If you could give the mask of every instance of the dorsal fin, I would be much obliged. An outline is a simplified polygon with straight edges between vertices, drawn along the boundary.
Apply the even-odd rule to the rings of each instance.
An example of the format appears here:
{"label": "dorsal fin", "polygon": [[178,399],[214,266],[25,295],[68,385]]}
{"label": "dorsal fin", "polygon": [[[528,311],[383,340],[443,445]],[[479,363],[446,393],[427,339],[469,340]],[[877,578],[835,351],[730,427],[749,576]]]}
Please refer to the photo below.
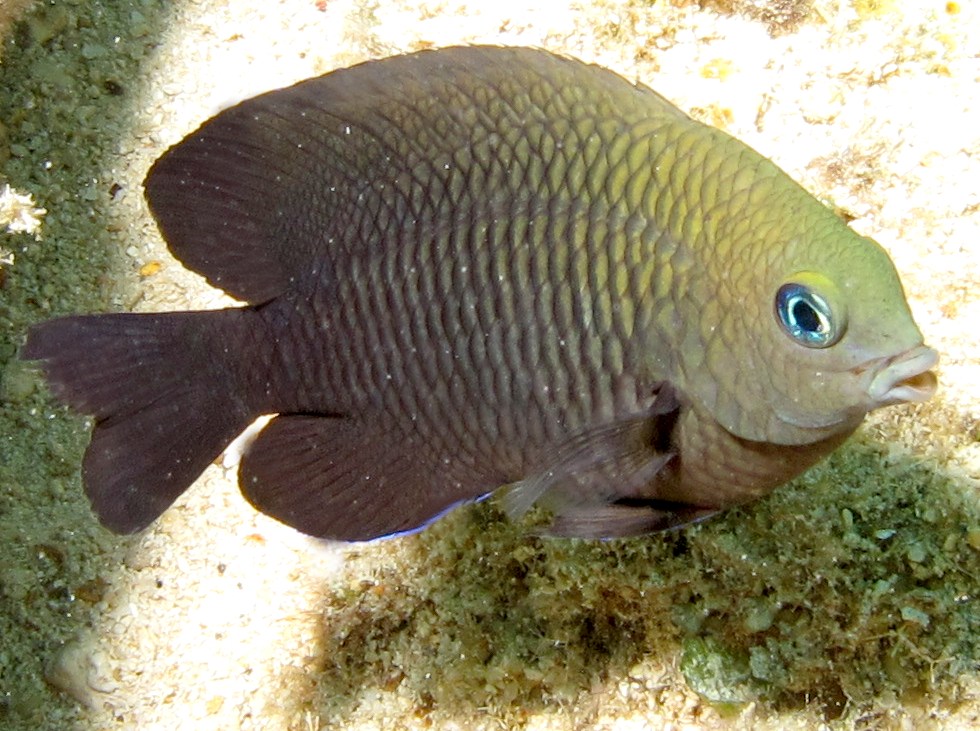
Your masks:
{"label": "dorsal fin", "polygon": [[[314,255],[310,242],[297,231],[288,241],[278,238],[291,236],[281,217],[290,211],[285,204],[290,190],[299,186],[298,176],[311,173],[306,167],[296,167],[288,149],[277,152],[272,124],[247,115],[247,101],[218,115],[155,161],[144,183],[147,202],[172,253],[189,268],[204,276],[211,284],[246,302],[261,303],[276,297],[288,287],[294,258],[283,256],[282,246],[297,247],[297,257]],[[278,147],[289,144],[284,135]]]}
{"label": "dorsal fin", "polygon": [[[350,251],[359,246],[393,245],[427,214],[445,217],[444,203],[452,197],[451,175],[466,175],[490,163],[476,159],[475,145],[491,157],[517,154],[511,147],[534,127],[549,131],[568,124],[570,115],[647,116],[654,110],[670,116],[684,116],[651,90],[633,85],[609,71],[534,49],[474,46],[427,51],[364,63],[249,99],[218,114],[158,159],[144,181],[148,203],[174,255],[208,281],[242,300],[255,304],[272,299],[310,269],[325,265],[334,250]],[[506,165],[494,179],[503,185]]]}

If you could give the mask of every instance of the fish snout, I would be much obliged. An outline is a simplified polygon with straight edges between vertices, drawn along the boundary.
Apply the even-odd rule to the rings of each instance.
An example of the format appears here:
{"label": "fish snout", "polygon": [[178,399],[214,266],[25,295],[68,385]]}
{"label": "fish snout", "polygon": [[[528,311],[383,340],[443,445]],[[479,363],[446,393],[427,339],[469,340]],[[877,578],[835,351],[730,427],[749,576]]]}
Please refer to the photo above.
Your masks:
{"label": "fish snout", "polygon": [[921,402],[930,399],[937,387],[937,378],[931,369],[937,364],[939,357],[935,350],[925,345],[919,345],[900,354],[880,359],[857,370],[866,370],[870,377],[866,392],[873,408],[908,402]]}

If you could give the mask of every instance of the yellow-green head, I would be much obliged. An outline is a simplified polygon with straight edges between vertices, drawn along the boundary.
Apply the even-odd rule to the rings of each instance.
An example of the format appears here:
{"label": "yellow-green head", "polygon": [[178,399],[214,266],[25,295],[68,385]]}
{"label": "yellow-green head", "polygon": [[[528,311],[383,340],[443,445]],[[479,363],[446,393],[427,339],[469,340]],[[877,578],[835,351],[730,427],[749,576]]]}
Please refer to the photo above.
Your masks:
{"label": "yellow-green head", "polygon": [[649,205],[666,223],[668,243],[660,242],[661,266],[671,270],[670,292],[657,293],[671,305],[653,314],[655,339],[672,342],[670,378],[685,395],[729,432],[742,439],[788,445],[812,443],[842,431],[851,431],[869,410],[890,404],[927,399],[934,392],[936,352],[923,345],[923,338],[913,320],[898,276],[889,257],[875,241],[861,236],[763,156],[724,133],[684,119],[682,136],[692,140],[680,161],[671,158],[677,147],[668,147],[655,165],[658,182],[651,190],[677,188],[687,193],[665,209],[660,196]]}

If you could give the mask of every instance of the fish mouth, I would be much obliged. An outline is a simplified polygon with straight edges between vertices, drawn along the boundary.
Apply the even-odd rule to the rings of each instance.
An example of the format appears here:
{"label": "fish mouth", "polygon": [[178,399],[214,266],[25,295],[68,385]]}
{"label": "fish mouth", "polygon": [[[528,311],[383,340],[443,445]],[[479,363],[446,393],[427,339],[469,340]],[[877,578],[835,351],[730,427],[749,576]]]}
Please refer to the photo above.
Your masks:
{"label": "fish mouth", "polygon": [[920,345],[894,356],[873,360],[855,369],[856,373],[865,375],[867,384],[866,393],[874,408],[900,403],[925,401],[933,395],[937,386],[937,378],[931,370],[938,362],[938,353],[933,349],[924,345]]}

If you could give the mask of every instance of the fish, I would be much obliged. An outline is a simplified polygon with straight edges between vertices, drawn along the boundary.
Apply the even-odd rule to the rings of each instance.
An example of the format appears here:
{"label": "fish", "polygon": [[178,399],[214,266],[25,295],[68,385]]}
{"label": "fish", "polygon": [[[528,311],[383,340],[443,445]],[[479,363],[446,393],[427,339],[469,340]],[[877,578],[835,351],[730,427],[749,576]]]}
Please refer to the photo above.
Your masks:
{"label": "fish", "polygon": [[599,539],[640,536],[688,524],[762,497],[834,452],[873,409],[931,398],[938,353],[924,344],[890,257],[758,152],[720,130],[694,120],[650,88],[579,60],[532,48],[471,46],[434,49],[370,61],[256,96],[220,112],[158,158],[144,179],[146,201],[173,256],[242,305],[211,311],[69,315],[32,326],[20,357],[38,363],[55,397],[93,420],[93,430],[81,467],[83,485],[97,518],[112,531],[131,534],[152,524],[257,416],[273,417],[248,446],[237,469],[240,491],[256,509],[308,535],[342,541],[366,541],[418,532],[457,506],[496,495],[512,518],[538,505],[551,517],[546,534]]}

